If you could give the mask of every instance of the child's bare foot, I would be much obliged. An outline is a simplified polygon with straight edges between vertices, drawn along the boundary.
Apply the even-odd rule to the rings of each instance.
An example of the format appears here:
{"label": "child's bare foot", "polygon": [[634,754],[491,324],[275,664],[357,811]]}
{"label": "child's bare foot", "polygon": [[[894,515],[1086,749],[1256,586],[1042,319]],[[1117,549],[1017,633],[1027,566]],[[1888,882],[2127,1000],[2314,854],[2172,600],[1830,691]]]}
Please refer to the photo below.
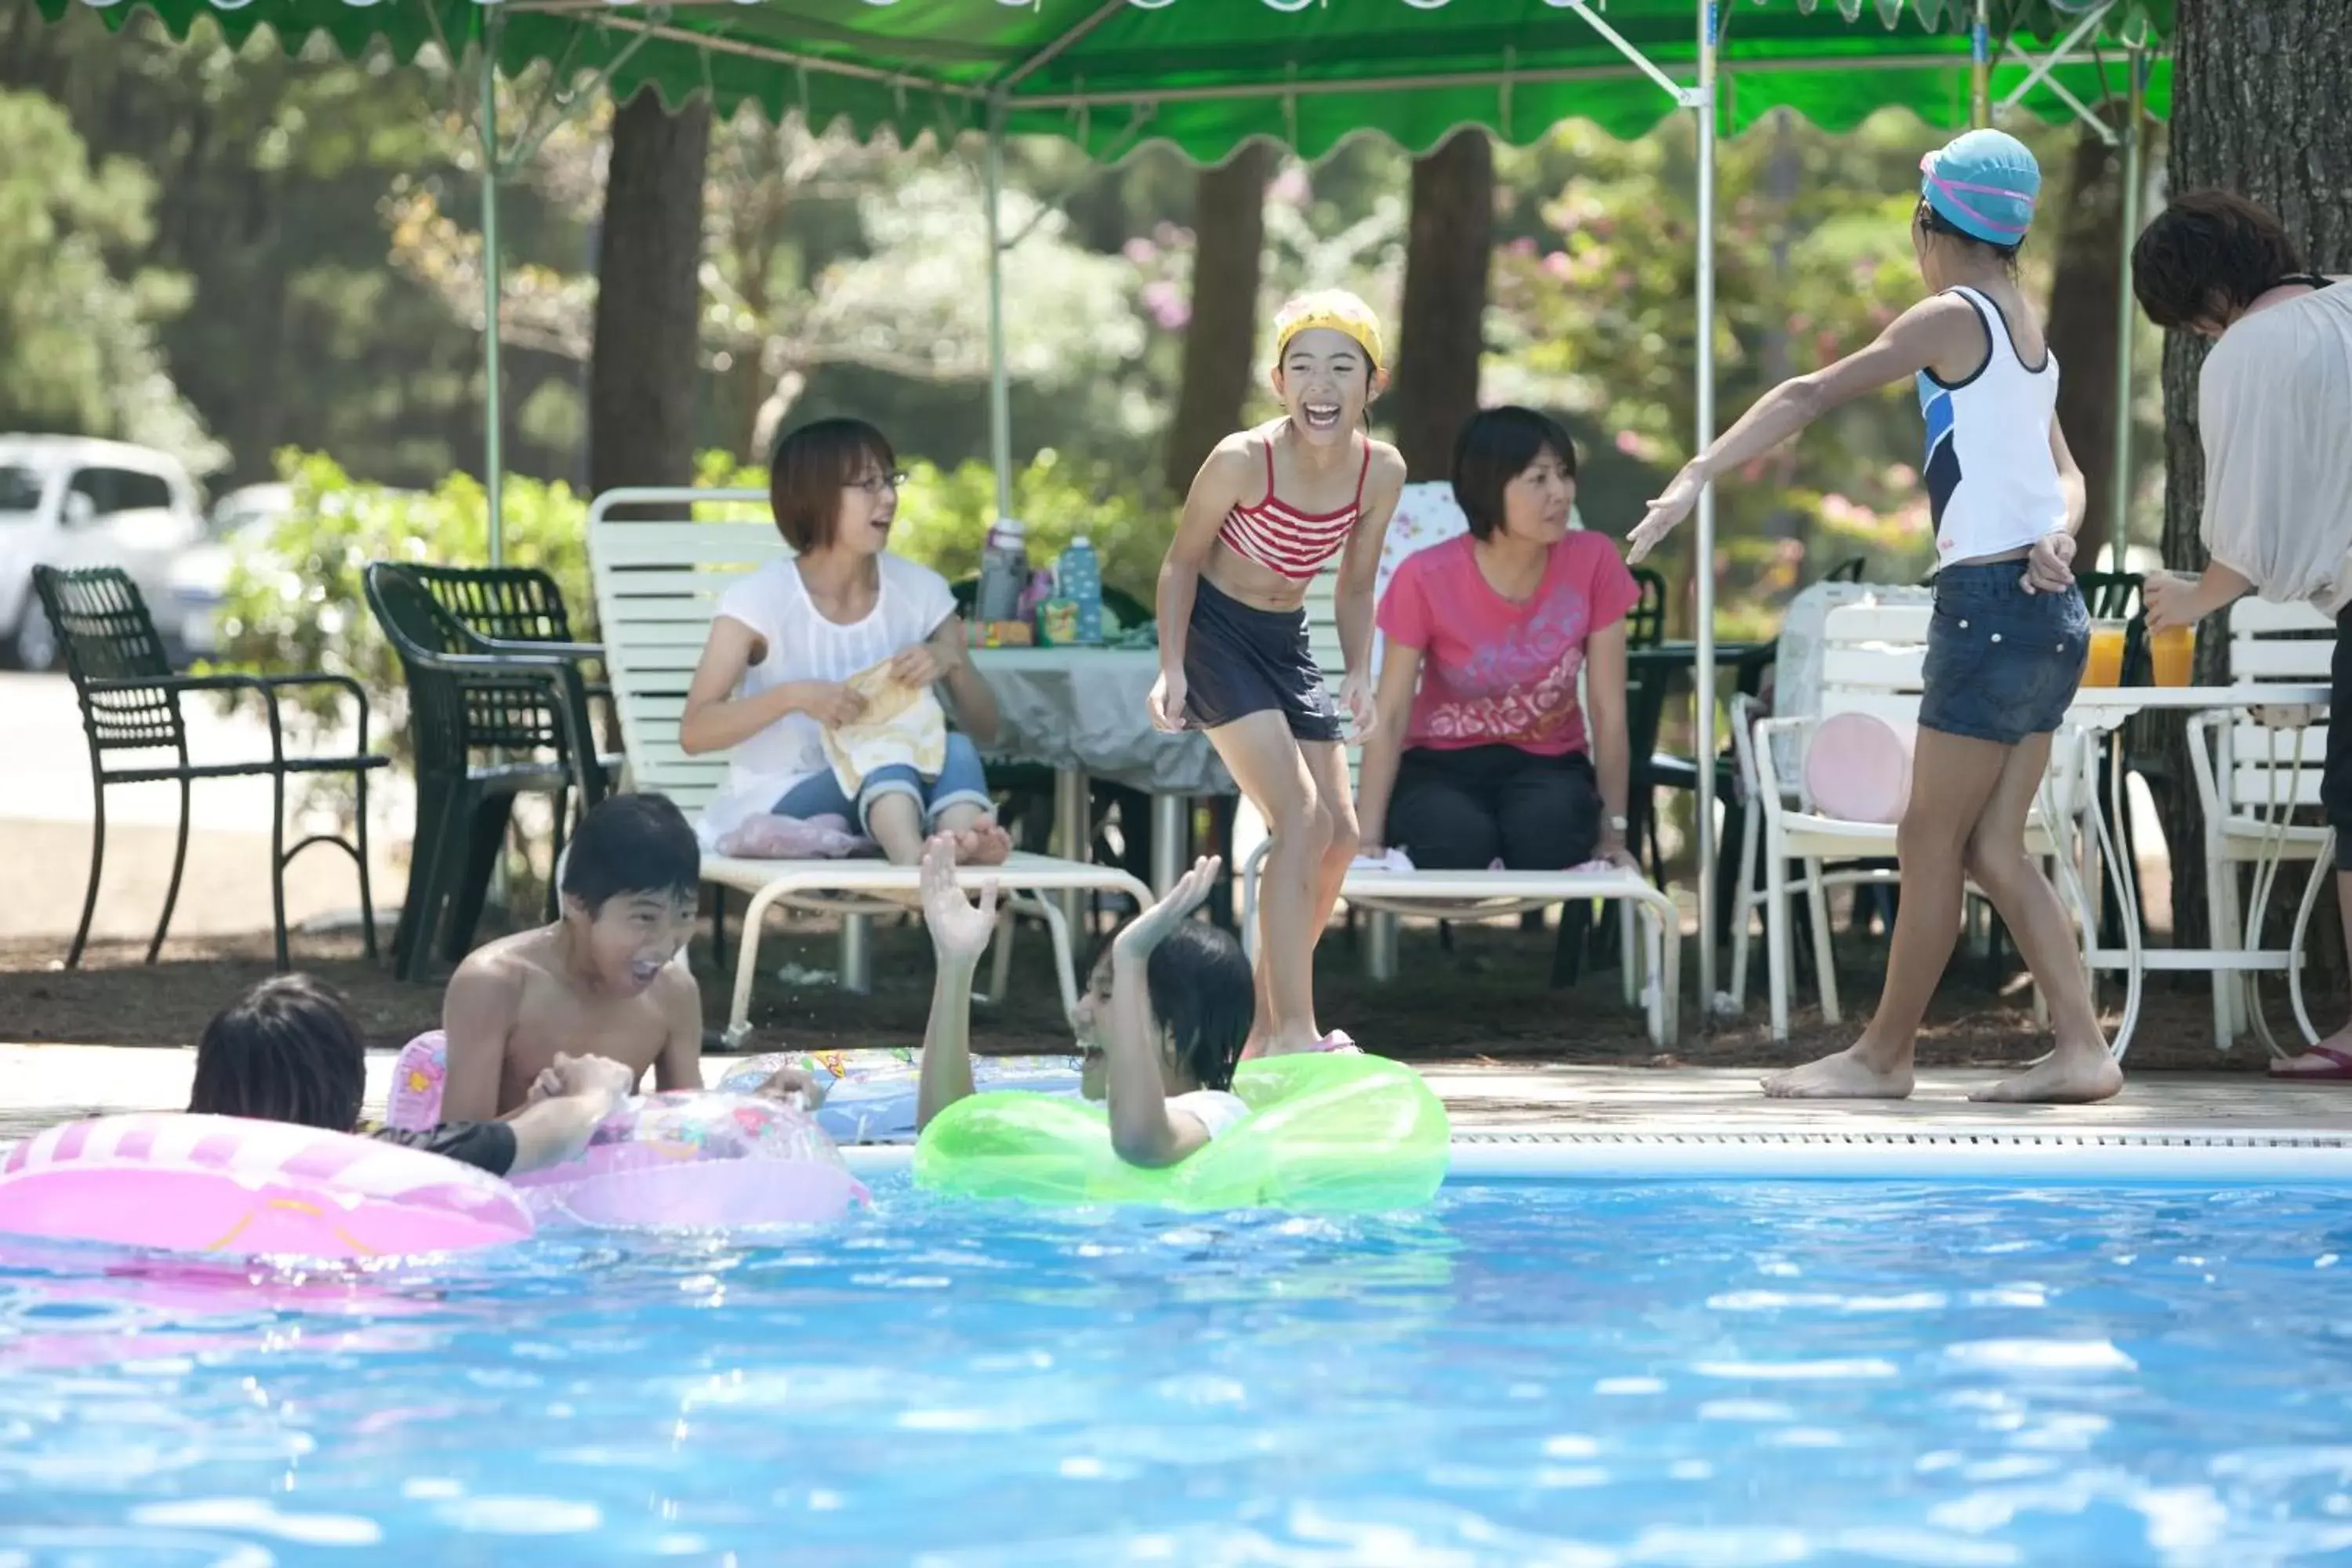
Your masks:
{"label": "child's bare foot", "polygon": [[982,820],[954,833],[958,864],[989,866],[1003,864],[1012,853],[1012,841],[1007,831],[992,820]]}
{"label": "child's bare foot", "polygon": [[1251,1058],[1254,1047],[1257,1058],[1314,1052],[1324,1048],[1324,1037],[1318,1036],[1310,1026],[1293,1029],[1276,1031],[1259,1041],[1244,1044],[1244,1059]]}
{"label": "child's bare foot", "polygon": [[2087,1044],[2072,1047],[2062,1047],[2021,1074],[2001,1080],[1970,1097],[1979,1102],[2083,1104],[2105,1100],[2118,1093],[2124,1082],[2121,1068],[2103,1044]]}
{"label": "child's bare foot", "polygon": [[1897,1068],[1881,1068],[1862,1054],[1858,1047],[1772,1076],[1762,1080],[1763,1092],[1769,1098],[1814,1100],[1828,1099],[1906,1099],[1914,1088],[1913,1071],[1907,1062]]}

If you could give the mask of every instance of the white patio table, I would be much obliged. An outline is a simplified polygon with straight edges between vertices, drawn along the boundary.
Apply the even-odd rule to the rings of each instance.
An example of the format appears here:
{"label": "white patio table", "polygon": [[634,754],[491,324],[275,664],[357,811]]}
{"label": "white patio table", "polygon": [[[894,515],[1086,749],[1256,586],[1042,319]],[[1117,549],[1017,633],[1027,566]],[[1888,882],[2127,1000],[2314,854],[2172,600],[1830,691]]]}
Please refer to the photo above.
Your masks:
{"label": "white patio table", "polygon": [[1092,842],[1088,783],[1097,777],[1146,793],[1152,798],[1153,851],[1150,881],[1155,894],[1164,894],[1184,870],[1186,804],[1194,796],[1235,794],[1235,786],[1203,734],[1194,731],[1171,734],[1158,731],[1148,717],[1147,698],[1160,668],[1157,649],[1073,647],[974,648],[970,657],[997,698],[1003,729],[991,756],[1048,765],[1056,771],[1055,829],[1060,856],[1085,861]]}
{"label": "white patio table", "polygon": [[[2147,973],[2150,971],[2210,973],[2218,970],[2248,972],[2284,971],[2296,986],[2298,1016],[2302,1009],[2295,969],[2301,943],[2301,921],[2288,947],[2281,949],[2147,948],[2132,876],[2108,833],[2107,821],[2120,822],[2126,805],[2120,740],[2121,726],[2134,714],[2149,711],[2197,712],[2326,708],[2333,695],[2326,685],[2251,683],[2219,687],[2123,687],[2082,689],[2067,710],[2068,725],[2107,739],[2110,760],[2110,816],[2098,812],[2095,785],[2082,790],[2083,823],[2123,907],[2126,947],[2120,951],[2098,946],[2096,910],[2084,897],[2103,880],[2095,866],[2088,886],[2074,889],[2083,905],[2086,966],[2094,972],[2120,969],[2126,975],[2126,1010],[2111,1049],[2121,1059],[2137,1025]],[[2257,889],[2268,887],[2278,869],[2275,858],[2257,865]],[[2261,902],[2251,905],[2250,929],[2259,930]],[[2275,806],[2281,824],[2294,806],[2290,800]]]}

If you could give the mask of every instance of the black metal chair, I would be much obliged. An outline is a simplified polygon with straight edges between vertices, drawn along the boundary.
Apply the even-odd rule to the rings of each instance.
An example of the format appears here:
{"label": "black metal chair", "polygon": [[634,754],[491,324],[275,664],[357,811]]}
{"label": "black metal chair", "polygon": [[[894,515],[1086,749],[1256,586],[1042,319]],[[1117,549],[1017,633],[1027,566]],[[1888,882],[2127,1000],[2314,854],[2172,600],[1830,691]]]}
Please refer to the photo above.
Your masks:
{"label": "black metal chair", "polygon": [[598,752],[582,661],[602,657],[595,645],[489,637],[472,631],[441,604],[419,566],[379,562],[366,567],[362,581],[370,607],[402,664],[408,691],[418,809],[409,891],[395,934],[394,953],[403,979],[422,978],[435,935],[446,931],[442,955],[454,963],[470,948],[518,795],[533,793],[551,797],[555,827],[553,853],[560,856],[573,798],[583,812],[600,801],[615,781],[619,760]]}
{"label": "black metal chair", "polygon": [[[549,573],[535,567],[474,568],[413,563],[406,567],[451,616],[474,636],[476,651],[550,654],[604,668],[604,651],[601,645],[577,640],[562,588]],[[609,680],[583,680],[583,689],[592,703],[603,705],[606,722],[603,732],[607,763],[618,765],[618,718]]]}
{"label": "black metal chair", "polygon": [[[110,785],[164,782],[179,784],[180,812],[173,869],[164,905],[144,962],[155,963],[176,904],[186,857],[192,784],[197,780],[268,775],[273,785],[271,876],[276,964],[281,972],[289,965],[284,889],[284,869],[302,850],[323,842],[343,847],[357,863],[366,955],[372,960],[378,952],[368,858],[367,775],[389,759],[367,752],[369,712],[365,690],[350,677],[320,673],[281,676],[174,674],[136,583],[117,568],[64,571],[42,565],[34,569],[34,586],[58,641],[81,710],[94,785],[93,840],[88,889],[66,964],[76,967],[85,949],[102,873],[106,834],[105,795]],[[259,695],[269,724],[272,754],[266,760],[196,763],[190,757],[182,696],[188,692],[244,692]],[[356,749],[351,753],[287,757],[277,693],[286,689],[325,685],[348,691],[354,707]],[[350,773],[357,793],[354,838],[320,834],[284,846],[287,777]],[[172,751],[174,763],[149,767],[110,767],[110,752]]]}

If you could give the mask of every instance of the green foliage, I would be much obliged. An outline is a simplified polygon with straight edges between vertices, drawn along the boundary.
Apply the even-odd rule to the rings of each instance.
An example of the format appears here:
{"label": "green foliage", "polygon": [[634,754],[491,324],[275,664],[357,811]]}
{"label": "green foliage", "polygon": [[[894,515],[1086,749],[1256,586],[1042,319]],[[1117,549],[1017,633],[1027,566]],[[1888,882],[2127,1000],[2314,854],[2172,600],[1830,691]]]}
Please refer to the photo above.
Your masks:
{"label": "green foliage", "polygon": [[[1142,495],[1105,468],[1069,463],[1050,448],[1041,452],[1014,477],[1012,510],[1024,524],[1033,561],[1045,565],[1079,534],[1087,535],[1100,559],[1103,581],[1149,603],[1175,519],[1167,506]],[[977,575],[984,536],[996,513],[994,477],[985,463],[966,462],[948,470],[919,461],[911,464],[892,531],[892,548],[956,581]]]}
{"label": "green foliage", "polygon": [[[1173,531],[1174,514],[1164,501],[1121,479],[1106,466],[1076,463],[1046,448],[1014,477],[1013,510],[1024,523],[1034,561],[1045,565],[1079,534],[1087,535],[1100,559],[1103,581],[1150,604],[1162,556]],[[986,531],[997,513],[993,473],[985,464],[970,460],[948,468],[924,459],[910,459],[891,535],[891,550],[937,571],[953,582],[976,576]],[[766,490],[766,470],[740,464],[723,451],[703,453],[694,480],[698,488]],[[766,520],[772,515],[763,502],[699,503],[694,513],[701,521]]]}
{"label": "green foliage", "polygon": [[[485,503],[482,489],[469,475],[450,475],[430,492],[404,491],[356,480],[329,456],[289,451],[279,457],[280,476],[294,489],[294,510],[262,540],[240,545],[229,579],[220,666],[259,673],[321,672],[349,675],[360,680],[378,718],[371,742],[403,760],[409,756],[401,668],[365,604],[362,574],[370,562],[466,563],[483,559]],[[1065,463],[1048,450],[1029,464],[1015,485],[1015,507],[1029,529],[1034,556],[1047,561],[1083,531],[1101,553],[1105,581],[1148,599],[1172,521],[1163,509],[1118,487],[1109,474]],[[995,511],[993,480],[985,465],[968,462],[950,470],[916,460],[901,499],[892,548],[956,580],[976,574],[982,541]],[[568,487],[513,476],[504,493],[506,561],[549,571],[563,592],[577,637],[594,640],[594,610],[586,542],[587,503]],[[766,474],[714,450],[698,462],[698,485],[765,491]],[[287,696],[313,727],[333,724],[348,703],[329,689]],[[694,509],[701,521],[768,518],[765,503],[711,503]]]}
{"label": "green foliage", "polygon": [[[486,506],[483,490],[471,476],[453,474],[430,492],[404,491],[352,479],[331,457],[289,451],[279,457],[280,474],[294,490],[294,510],[263,539],[239,547],[228,584],[220,662],[226,668],[262,673],[321,672],[352,676],[365,689],[377,721],[370,739],[377,748],[404,760],[409,756],[401,668],[365,604],[362,574],[370,562],[462,563],[484,558]],[[509,477],[503,494],[505,557],[510,564],[548,570],[563,591],[576,637],[593,640],[593,605],[585,542],[586,503],[565,484]],[[318,727],[347,715],[348,700],[327,688],[299,693],[303,715]]]}
{"label": "green foliage", "polygon": [[155,184],[143,169],[127,159],[107,158],[94,163],[64,110],[41,95],[0,90],[0,146],[9,150],[0,164],[0,428],[26,428],[122,438],[170,450],[199,475],[219,466],[224,455],[175,387],[157,342],[158,325],[188,307],[188,279],[159,268],[118,271],[116,258],[135,254],[152,240]]}

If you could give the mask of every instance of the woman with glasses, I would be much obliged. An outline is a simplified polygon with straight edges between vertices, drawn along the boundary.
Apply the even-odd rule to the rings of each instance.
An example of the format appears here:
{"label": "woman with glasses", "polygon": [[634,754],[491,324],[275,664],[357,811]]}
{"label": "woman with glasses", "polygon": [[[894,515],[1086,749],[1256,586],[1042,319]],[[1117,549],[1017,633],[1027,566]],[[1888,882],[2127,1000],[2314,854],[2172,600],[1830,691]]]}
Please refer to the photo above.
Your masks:
{"label": "woman with glasses", "polygon": [[[854,820],[896,864],[918,863],[927,836],[947,835],[964,863],[995,864],[1010,854],[1010,838],[995,821],[975,740],[992,739],[999,721],[993,695],[967,658],[964,629],[945,578],[887,550],[901,476],[887,437],[864,421],[832,418],[802,426],[783,436],[771,459],[770,498],[775,522],[793,555],[763,566],[725,592],[685,702],[679,742],[688,754],[727,751],[730,764],[726,784],[703,811],[698,830],[708,849],[765,813],[804,821],[830,816]],[[942,687],[964,731],[950,733],[936,773],[899,762],[866,770],[852,798],[826,757],[824,732],[857,721],[866,705],[851,679],[885,664],[895,680],[917,688]]]}

